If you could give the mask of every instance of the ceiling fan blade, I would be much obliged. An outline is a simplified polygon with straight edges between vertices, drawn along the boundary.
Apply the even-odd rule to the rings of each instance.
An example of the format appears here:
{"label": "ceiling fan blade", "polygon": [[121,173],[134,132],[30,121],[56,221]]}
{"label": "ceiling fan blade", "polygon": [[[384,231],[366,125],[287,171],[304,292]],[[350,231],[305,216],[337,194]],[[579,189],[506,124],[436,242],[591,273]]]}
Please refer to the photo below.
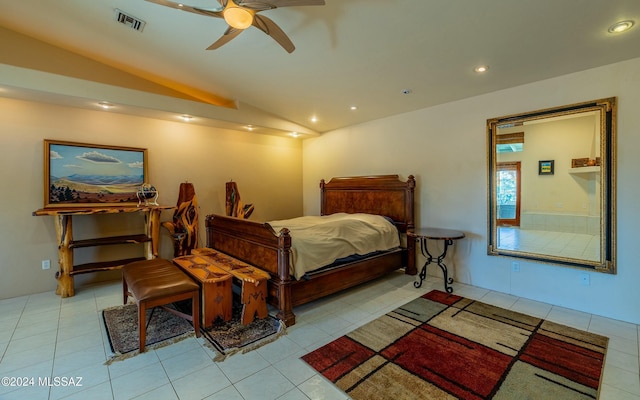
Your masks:
{"label": "ceiling fan blade", "polygon": [[225,32],[222,37],[208,47],[207,50],[214,50],[219,48],[233,39],[241,33],[243,32],[243,30],[232,28],[234,27],[229,27]]}
{"label": "ceiling fan blade", "polygon": [[244,1],[239,0],[235,3],[244,8],[249,9],[257,12],[261,11],[270,10],[278,7],[269,2],[263,1],[254,1],[250,0]]}
{"label": "ceiling fan blade", "polygon": [[240,6],[259,11],[283,7],[298,6],[325,5],[325,0],[261,0],[240,0],[235,2]]}
{"label": "ceiling fan blade", "polygon": [[288,53],[292,53],[295,49],[294,45],[289,38],[279,26],[274,22],[270,19],[262,15],[256,14],[254,17],[253,25],[265,33],[270,36],[284,48]]}
{"label": "ceiling fan blade", "polygon": [[205,9],[189,6],[185,4],[173,2],[168,0],[145,0],[147,1],[156,4],[172,8],[189,12],[202,15],[219,18],[223,18],[222,12],[223,8],[210,9]]}

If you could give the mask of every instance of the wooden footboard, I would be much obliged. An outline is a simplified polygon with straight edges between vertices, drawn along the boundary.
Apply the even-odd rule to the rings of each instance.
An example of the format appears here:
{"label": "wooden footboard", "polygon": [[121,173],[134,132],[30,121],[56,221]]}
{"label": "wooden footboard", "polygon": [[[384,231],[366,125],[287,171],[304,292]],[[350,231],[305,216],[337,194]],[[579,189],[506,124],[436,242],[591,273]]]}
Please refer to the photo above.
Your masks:
{"label": "wooden footboard", "polygon": [[280,310],[276,316],[288,325],[294,325],[295,317],[292,311],[293,305],[291,297],[291,277],[289,273],[289,263],[291,240],[288,230],[284,229],[277,233],[267,224],[250,221],[238,218],[215,215],[206,216],[207,247],[218,250],[257,267],[269,273],[271,277],[269,284],[269,302]]}
{"label": "wooden footboard", "polygon": [[[294,280],[289,271],[291,248],[291,238],[287,229],[276,232],[267,224],[236,218],[210,214],[206,219],[206,246],[225,253],[266,271],[271,275],[268,286],[269,303],[278,308],[277,316],[289,326],[295,324],[294,306],[300,305],[374,279],[405,266],[405,273],[416,275],[415,258],[415,241],[407,240],[406,248],[402,248],[348,264],[335,269],[313,274],[309,279]],[[386,216],[392,219],[400,232],[404,233],[414,228],[413,209],[415,181],[412,175],[405,182],[399,180],[397,175],[336,178],[327,183],[321,180],[321,214],[326,215],[339,212],[362,212]]]}

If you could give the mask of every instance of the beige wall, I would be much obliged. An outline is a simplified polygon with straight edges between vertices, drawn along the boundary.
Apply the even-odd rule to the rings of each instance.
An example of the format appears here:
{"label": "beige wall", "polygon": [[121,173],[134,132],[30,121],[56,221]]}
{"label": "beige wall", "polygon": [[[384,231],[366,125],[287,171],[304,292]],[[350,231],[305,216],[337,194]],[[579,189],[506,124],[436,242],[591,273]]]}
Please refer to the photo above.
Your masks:
{"label": "beige wall", "polygon": [[[51,139],[100,144],[148,148],[150,181],[160,192],[159,203],[175,206],[179,184],[187,180],[194,184],[200,205],[200,237],[204,245],[204,216],[211,213],[224,213],[225,183],[231,179],[238,183],[243,202],[256,205],[251,220],[278,219],[301,215],[302,211],[302,143],[295,139],[216,129],[187,123],[173,122],[120,114],[109,111],[96,111],[0,98],[0,138],[3,150],[0,172],[3,193],[1,200],[0,228],[2,235],[0,242],[0,299],[56,289],[56,283],[57,251],[53,217],[34,217],[31,213],[43,206],[43,139]],[[74,218],[74,238],[124,234],[142,229],[143,217],[137,214]],[[106,260],[141,254],[141,248],[136,246],[111,246],[91,249],[81,249],[76,252],[76,264],[91,261],[96,257]],[[76,288],[93,280],[109,279],[118,276],[112,273],[78,275]],[[172,254],[172,246],[166,232],[162,232],[161,255],[169,258]],[[41,260],[51,259],[51,270],[42,271]],[[171,212],[164,212],[162,220],[171,219]]]}
{"label": "beige wall", "polygon": [[[636,243],[640,216],[638,211],[640,159],[637,155],[640,144],[640,73],[640,58],[629,61],[500,91],[330,132],[318,138],[305,140],[303,165],[304,213],[313,215],[319,211],[319,201],[315,187],[318,179],[339,176],[398,173],[403,177],[413,173],[417,179],[416,199],[417,225],[460,229],[468,236],[455,244],[447,259],[456,281],[536,300],[640,324],[640,292],[636,289],[640,278],[640,246]],[[486,119],[613,96],[618,96],[618,168],[617,172],[618,246],[618,275],[589,272],[591,286],[580,285],[580,274],[585,271],[555,265],[521,261],[519,273],[511,271],[511,258],[487,256]]]}

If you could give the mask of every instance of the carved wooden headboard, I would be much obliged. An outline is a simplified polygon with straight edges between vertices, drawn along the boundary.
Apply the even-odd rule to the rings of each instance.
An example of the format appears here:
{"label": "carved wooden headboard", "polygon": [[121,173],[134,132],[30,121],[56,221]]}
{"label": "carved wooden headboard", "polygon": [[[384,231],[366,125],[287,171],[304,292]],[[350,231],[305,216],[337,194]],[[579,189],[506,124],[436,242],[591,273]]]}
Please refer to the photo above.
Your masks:
{"label": "carved wooden headboard", "polygon": [[402,233],[414,228],[414,197],[415,179],[411,174],[406,181],[400,180],[398,175],[382,175],[378,176],[370,176],[333,178],[327,183],[322,179],[320,183],[321,197],[321,216],[339,212],[352,213],[358,212],[381,215],[391,218]]}

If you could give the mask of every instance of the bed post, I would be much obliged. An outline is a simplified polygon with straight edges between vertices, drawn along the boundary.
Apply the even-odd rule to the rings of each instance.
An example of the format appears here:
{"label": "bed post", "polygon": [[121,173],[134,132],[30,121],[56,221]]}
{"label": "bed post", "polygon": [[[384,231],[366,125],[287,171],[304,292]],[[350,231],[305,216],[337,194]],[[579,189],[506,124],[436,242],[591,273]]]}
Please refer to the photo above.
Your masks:
{"label": "bed post", "polygon": [[321,179],[319,186],[320,188],[320,202],[321,200],[320,209],[320,215],[324,215],[325,205],[325,184],[326,184],[324,179]]}
{"label": "bed post", "polygon": [[278,239],[278,252],[277,256],[278,262],[278,280],[277,285],[278,297],[278,309],[277,318],[283,321],[287,327],[295,324],[295,316],[292,310],[293,308],[291,284],[292,284],[289,270],[290,268],[290,260],[291,238],[288,229],[284,228],[279,232]]}

